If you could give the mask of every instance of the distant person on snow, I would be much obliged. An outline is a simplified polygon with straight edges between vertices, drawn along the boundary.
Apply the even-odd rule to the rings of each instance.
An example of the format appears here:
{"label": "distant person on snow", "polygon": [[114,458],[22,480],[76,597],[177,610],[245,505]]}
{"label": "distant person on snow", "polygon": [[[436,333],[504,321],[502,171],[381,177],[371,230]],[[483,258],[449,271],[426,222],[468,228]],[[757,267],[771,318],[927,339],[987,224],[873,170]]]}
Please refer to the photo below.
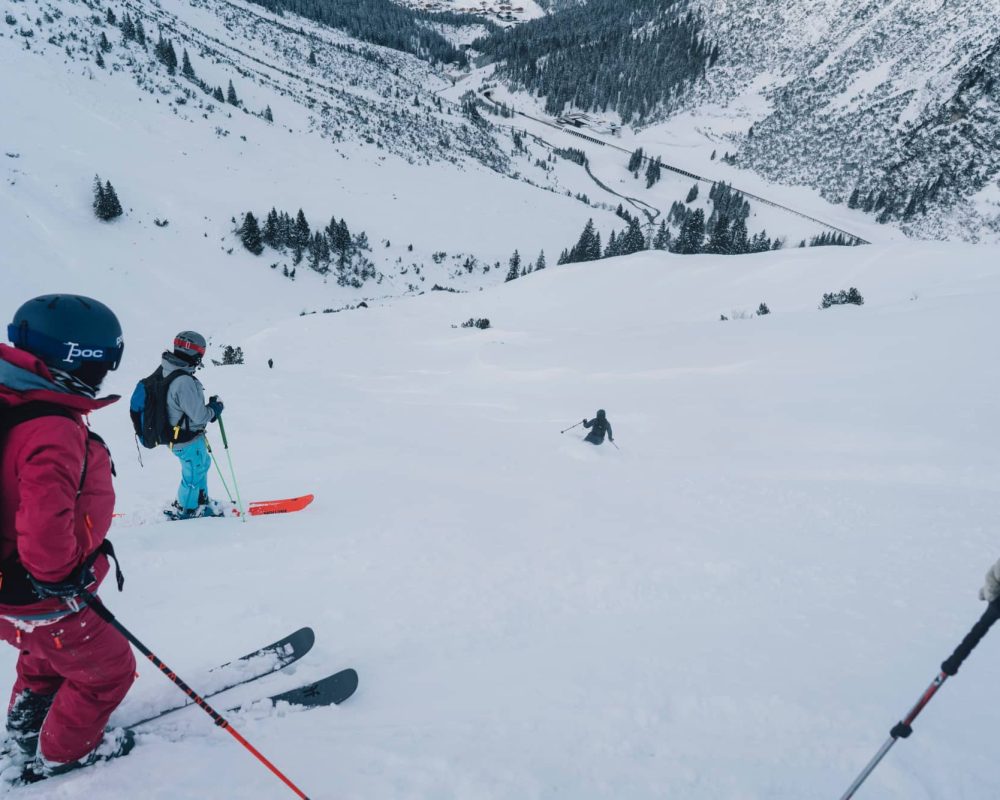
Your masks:
{"label": "distant person on snow", "polygon": [[9,702],[7,722],[11,757],[27,783],[129,753],[135,740],[128,730],[105,731],[105,725],[134,682],[136,663],[128,641],[81,600],[81,591],[96,593],[114,555],[107,537],[115,504],[112,461],[105,443],[87,427],[83,417],[120,399],[116,396],[97,398],[105,375],[120,365],[124,347],[120,322],[108,307],[90,298],[67,294],[40,296],[20,306],[7,333],[14,347],[0,346],[0,637],[18,650],[15,681]]}
{"label": "distant person on snow", "polygon": [[172,352],[166,350],[162,355],[161,369],[164,379],[169,382],[166,394],[167,419],[172,432],[170,447],[181,463],[182,474],[177,499],[173,504],[173,513],[168,515],[180,519],[204,516],[222,516],[225,512],[220,505],[210,500],[208,493],[207,476],[212,464],[206,441],[205,431],[209,423],[217,421],[224,408],[222,400],[213,395],[206,404],[202,383],[193,375],[201,366],[207,347],[206,339],[195,331],[182,331],[174,339]]}
{"label": "distant person on snow", "polygon": [[610,442],[614,442],[612,428],[606,417],[605,410],[600,409],[593,420],[589,420],[584,419],[582,423],[585,428],[591,429],[590,433],[585,437],[585,441],[595,445],[603,444],[606,433]]}

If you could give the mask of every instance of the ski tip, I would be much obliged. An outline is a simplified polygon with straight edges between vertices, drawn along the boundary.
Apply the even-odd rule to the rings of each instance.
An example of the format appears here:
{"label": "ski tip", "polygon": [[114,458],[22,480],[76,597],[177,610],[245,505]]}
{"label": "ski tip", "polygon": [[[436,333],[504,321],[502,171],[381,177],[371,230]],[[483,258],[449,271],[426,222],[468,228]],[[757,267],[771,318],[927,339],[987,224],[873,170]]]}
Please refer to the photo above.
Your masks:
{"label": "ski tip", "polygon": [[359,681],[358,673],[353,668],[349,668],[337,673],[341,680],[341,684],[344,688],[344,696],[334,702],[338,705],[351,697],[356,691],[358,687]]}
{"label": "ski tip", "polygon": [[247,510],[250,516],[255,516],[296,512],[302,510],[312,503],[315,498],[313,494],[308,494],[299,497],[276,500],[251,502]]}
{"label": "ski tip", "polygon": [[292,636],[301,639],[304,645],[311,649],[315,642],[315,631],[310,627],[306,626],[295,632]]}

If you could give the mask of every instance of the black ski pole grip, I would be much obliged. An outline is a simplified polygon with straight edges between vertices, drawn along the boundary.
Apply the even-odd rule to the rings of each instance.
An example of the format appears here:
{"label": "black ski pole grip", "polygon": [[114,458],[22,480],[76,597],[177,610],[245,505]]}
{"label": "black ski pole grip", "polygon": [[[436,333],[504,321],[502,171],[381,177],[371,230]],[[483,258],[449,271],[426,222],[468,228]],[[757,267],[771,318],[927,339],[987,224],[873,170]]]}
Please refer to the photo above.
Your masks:
{"label": "black ski pole grip", "polygon": [[991,602],[979,620],[972,628],[950,657],[943,662],[941,666],[942,672],[949,676],[954,676],[964,661],[987,633],[991,627],[1000,617],[1000,598]]}

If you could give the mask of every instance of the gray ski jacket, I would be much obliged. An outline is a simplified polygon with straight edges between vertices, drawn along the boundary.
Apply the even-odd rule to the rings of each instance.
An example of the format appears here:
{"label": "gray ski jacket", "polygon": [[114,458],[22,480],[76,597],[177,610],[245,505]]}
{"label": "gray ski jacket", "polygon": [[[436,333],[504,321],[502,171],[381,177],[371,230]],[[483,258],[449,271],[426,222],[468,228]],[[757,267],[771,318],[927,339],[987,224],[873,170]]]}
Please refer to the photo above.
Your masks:
{"label": "gray ski jacket", "polygon": [[181,371],[187,374],[174,379],[168,388],[166,401],[168,420],[172,427],[180,425],[182,432],[187,432],[187,436],[182,435],[182,439],[189,439],[203,431],[214,418],[213,412],[206,404],[203,386],[194,375],[194,368],[168,352],[164,352],[162,360],[162,370],[165,377],[174,372]]}

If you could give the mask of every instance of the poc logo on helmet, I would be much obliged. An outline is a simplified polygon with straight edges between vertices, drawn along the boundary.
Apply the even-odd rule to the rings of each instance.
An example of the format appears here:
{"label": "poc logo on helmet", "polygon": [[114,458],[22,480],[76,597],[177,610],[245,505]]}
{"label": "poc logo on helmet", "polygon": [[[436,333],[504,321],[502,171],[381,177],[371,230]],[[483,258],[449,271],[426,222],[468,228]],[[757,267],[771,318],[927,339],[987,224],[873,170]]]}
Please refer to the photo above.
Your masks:
{"label": "poc logo on helmet", "polygon": [[67,356],[64,361],[68,363],[72,363],[78,358],[99,360],[104,358],[104,349],[81,349],[78,343],[68,342],[63,343],[69,348]]}

